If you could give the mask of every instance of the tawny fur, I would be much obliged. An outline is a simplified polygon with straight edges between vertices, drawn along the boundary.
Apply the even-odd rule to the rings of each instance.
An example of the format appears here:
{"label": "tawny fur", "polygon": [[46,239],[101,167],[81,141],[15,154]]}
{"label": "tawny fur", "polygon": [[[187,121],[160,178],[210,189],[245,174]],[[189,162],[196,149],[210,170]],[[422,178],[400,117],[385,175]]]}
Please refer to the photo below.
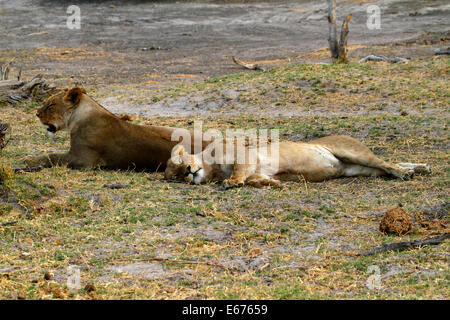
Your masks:
{"label": "tawny fur", "polygon": [[[236,162],[226,165],[218,163],[225,163],[224,158],[211,164],[204,162],[204,152],[210,152],[211,145],[202,153],[194,155],[190,154],[180,145],[175,147],[169,160],[165,174],[166,179],[171,179],[183,177],[186,181],[197,184],[215,180],[223,181],[226,186],[240,186],[247,184],[258,187],[269,186],[280,186],[280,180],[304,180],[313,182],[347,176],[374,176],[389,175],[404,180],[410,179],[414,173],[430,173],[429,165],[408,163],[392,164],[384,161],[375,156],[363,143],[349,136],[340,135],[321,138],[307,143],[284,141],[280,142],[278,148],[279,160],[277,168],[267,165],[275,155],[271,155],[269,151],[262,153],[257,150],[258,158],[257,164],[240,164]],[[251,151],[251,147],[246,147],[247,153]]]}
{"label": "tawny fur", "polygon": [[49,131],[53,133],[66,128],[70,131],[70,151],[63,153],[53,153],[41,156],[28,158],[25,162],[29,165],[40,165],[46,167],[57,165],[66,165],[72,168],[89,168],[102,167],[111,169],[164,170],[172,149],[179,141],[171,141],[171,137],[175,128],[156,126],[147,126],[137,125],[121,119],[107,110],[87,95],[83,89],[75,88],[63,91],[49,98],[38,111],[37,115],[42,123],[49,127]]}

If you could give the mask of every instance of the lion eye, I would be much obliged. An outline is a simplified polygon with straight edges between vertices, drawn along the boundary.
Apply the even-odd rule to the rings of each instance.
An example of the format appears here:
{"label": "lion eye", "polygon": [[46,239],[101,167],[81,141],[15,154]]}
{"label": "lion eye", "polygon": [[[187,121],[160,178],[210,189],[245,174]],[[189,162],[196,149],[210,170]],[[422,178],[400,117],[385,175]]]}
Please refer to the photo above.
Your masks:
{"label": "lion eye", "polygon": [[182,163],[182,159],[179,157],[174,157],[172,160],[175,165],[181,165]]}

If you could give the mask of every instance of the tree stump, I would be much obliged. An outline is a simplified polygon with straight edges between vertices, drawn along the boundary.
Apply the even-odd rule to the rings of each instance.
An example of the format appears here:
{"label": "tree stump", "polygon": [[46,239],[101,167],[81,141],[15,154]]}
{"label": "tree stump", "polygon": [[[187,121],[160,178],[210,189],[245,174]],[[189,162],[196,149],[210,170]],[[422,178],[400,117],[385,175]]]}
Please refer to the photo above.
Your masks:
{"label": "tree stump", "polygon": [[20,79],[22,71],[21,67],[16,79],[8,79],[11,62],[3,66],[0,66],[0,103],[7,103],[15,107],[16,107],[23,101],[25,101],[31,98],[38,101],[42,101],[58,91],[57,90],[56,86],[47,84],[42,78],[40,74],[34,77],[29,81],[23,81]]}
{"label": "tree stump", "polygon": [[337,38],[336,15],[336,0],[328,0],[328,16],[329,36],[328,40],[330,48],[331,56],[333,63],[348,63],[348,57],[347,42],[349,30],[348,28],[348,24],[352,18],[352,14],[349,14],[343,22],[341,30],[339,42]]}

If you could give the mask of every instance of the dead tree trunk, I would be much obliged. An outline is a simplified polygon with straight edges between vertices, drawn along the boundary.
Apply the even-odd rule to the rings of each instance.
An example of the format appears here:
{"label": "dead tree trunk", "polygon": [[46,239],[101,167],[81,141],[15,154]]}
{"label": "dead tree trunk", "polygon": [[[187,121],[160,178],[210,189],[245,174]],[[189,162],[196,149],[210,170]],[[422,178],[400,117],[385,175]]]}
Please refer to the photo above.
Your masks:
{"label": "dead tree trunk", "polygon": [[348,63],[348,59],[347,42],[349,30],[348,28],[348,24],[352,17],[352,14],[349,14],[343,22],[341,30],[339,42],[337,37],[336,16],[336,0],[328,0],[328,17],[329,35],[328,39],[330,48],[331,56],[333,63],[337,62],[340,63]]}
{"label": "dead tree trunk", "polygon": [[57,90],[55,86],[47,84],[42,78],[42,75],[37,75],[29,81],[21,81],[20,77],[21,77],[22,68],[19,69],[17,79],[8,80],[11,62],[3,66],[0,66],[0,102],[6,102],[16,107],[21,102],[31,98],[38,101],[42,101],[52,94],[54,94]]}
{"label": "dead tree trunk", "polygon": [[336,21],[336,1],[334,0],[328,0],[328,22],[329,36],[328,40],[333,61],[337,60],[337,59],[339,55],[338,50],[337,34]]}
{"label": "dead tree trunk", "polygon": [[391,243],[380,246],[375,247],[367,251],[360,253],[359,255],[365,256],[394,250],[401,251],[409,249],[432,245],[437,245],[450,238],[450,233],[446,233],[436,237],[430,238],[423,240],[418,240],[402,242]]}
{"label": "dead tree trunk", "polygon": [[8,78],[9,71],[9,67],[10,63],[7,64],[2,66],[0,66],[0,80],[7,80]]}

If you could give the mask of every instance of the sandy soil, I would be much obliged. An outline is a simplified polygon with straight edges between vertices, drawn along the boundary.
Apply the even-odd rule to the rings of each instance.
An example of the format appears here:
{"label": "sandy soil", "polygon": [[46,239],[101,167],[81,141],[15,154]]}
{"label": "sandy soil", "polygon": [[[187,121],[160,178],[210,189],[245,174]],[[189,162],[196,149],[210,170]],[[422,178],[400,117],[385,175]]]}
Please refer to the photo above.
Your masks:
{"label": "sandy soil", "polygon": [[[112,1],[81,1],[81,30],[70,30],[66,26],[68,4],[64,1],[2,1],[0,3],[0,31],[0,50],[4,59],[23,53],[23,59],[16,59],[31,73],[38,71],[56,79],[62,77],[57,70],[63,70],[79,81],[94,85],[94,80],[86,80],[95,76],[95,84],[140,81],[158,74],[156,81],[167,80],[167,75],[191,75],[181,80],[201,78],[236,72],[239,68],[231,63],[227,56],[234,55],[247,60],[271,60],[276,65],[278,59],[295,58],[299,53],[311,51],[327,46],[326,1],[302,1],[231,3],[210,1],[205,3],[128,1],[124,4]],[[349,44],[382,44],[416,38],[426,33],[448,34],[450,6],[446,0],[418,1],[387,0],[383,1],[338,1],[338,21],[348,14],[353,13],[350,29]],[[75,53],[85,58],[74,63],[69,59],[41,59],[39,48],[43,47],[58,48],[82,48],[87,51]],[[381,10],[381,30],[371,30],[366,27],[368,4],[378,4]],[[72,51],[63,52],[55,51],[63,55],[70,55]],[[94,57],[92,52],[103,53]]]}
{"label": "sandy soil", "polygon": [[[129,2],[123,4],[107,1],[82,1],[80,5],[81,13],[81,30],[69,30],[66,25],[68,4],[63,1],[21,1],[0,1],[1,27],[3,35],[0,39],[0,64],[13,59],[17,70],[22,65],[25,78],[41,73],[48,80],[62,86],[82,85],[103,104],[116,113],[124,112],[146,116],[180,116],[214,114],[221,110],[221,101],[211,102],[204,96],[193,96],[154,102],[159,89],[179,83],[202,80],[209,77],[245,71],[231,62],[230,54],[249,61],[256,61],[267,69],[274,66],[304,62],[330,62],[326,48],[316,55],[308,52],[327,47],[326,4],[316,1],[258,2],[234,3],[205,1],[201,3],[183,2]],[[389,1],[344,1],[338,3],[338,21],[348,14],[353,13],[349,35],[350,56],[353,61],[369,54],[376,53],[413,58],[430,56],[450,38],[448,18],[450,7],[445,0],[427,1]],[[381,10],[381,30],[370,30],[366,27],[368,4],[378,4]],[[237,88],[236,92],[224,92],[233,100],[244,88]],[[374,45],[398,44],[393,48],[383,46],[383,50],[374,51]],[[259,112],[245,108],[248,112]],[[292,115],[302,115],[295,111]]]}

